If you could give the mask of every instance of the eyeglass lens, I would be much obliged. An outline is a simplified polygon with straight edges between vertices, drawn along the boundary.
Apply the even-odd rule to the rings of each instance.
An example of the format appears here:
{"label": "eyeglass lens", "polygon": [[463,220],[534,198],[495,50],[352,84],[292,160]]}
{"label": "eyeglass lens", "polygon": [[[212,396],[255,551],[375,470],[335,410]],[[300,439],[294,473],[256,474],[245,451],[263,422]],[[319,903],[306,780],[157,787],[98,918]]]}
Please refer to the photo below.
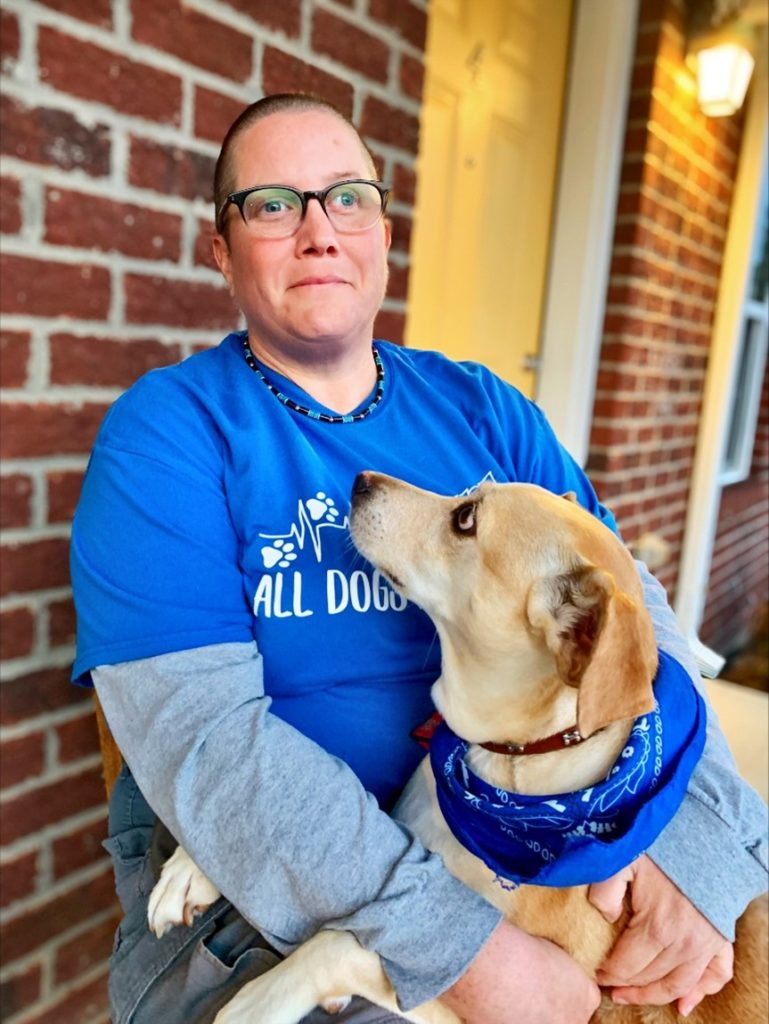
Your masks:
{"label": "eyeglass lens", "polygon": [[[249,193],[243,204],[243,217],[250,227],[261,235],[276,236],[292,234],[302,220],[303,212],[301,195],[288,188],[269,187],[255,189]],[[341,232],[351,232],[362,231],[376,223],[382,213],[382,198],[376,186],[366,182],[343,182],[331,187],[326,194],[323,207],[333,226]]]}

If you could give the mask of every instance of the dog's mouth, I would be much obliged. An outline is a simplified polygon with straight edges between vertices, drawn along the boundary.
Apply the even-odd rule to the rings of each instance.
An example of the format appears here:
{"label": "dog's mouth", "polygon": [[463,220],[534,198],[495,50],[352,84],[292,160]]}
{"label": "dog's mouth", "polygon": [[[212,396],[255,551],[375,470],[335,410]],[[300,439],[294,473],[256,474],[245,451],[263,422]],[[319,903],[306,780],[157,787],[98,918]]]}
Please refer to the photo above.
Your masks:
{"label": "dog's mouth", "polygon": [[386,577],[391,584],[399,590],[403,591],[405,586],[398,576],[385,566],[377,566],[380,573]]}

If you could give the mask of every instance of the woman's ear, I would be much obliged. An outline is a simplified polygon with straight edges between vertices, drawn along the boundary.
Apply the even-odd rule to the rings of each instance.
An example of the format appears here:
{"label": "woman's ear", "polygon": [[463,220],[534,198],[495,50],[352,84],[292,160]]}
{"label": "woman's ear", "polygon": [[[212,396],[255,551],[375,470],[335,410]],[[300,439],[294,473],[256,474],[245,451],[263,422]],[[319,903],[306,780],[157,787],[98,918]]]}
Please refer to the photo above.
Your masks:
{"label": "woman's ear", "polygon": [[212,250],[214,258],[219,269],[228,284],[230,294],[234,294],[233,287],[231,256],[229,246],[225,237],[218,232],[214,232],[212,239]]}

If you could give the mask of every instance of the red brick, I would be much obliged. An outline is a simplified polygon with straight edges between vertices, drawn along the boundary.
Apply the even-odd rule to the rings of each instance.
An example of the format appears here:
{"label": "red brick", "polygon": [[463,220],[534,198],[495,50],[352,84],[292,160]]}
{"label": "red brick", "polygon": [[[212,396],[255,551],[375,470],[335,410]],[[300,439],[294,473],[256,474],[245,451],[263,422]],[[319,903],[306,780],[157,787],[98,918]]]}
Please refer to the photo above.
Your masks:
{"label": "red brick", "polygon": [[177,0],[169,0],[160,6],[153,0],[132,0],[132,35],[137,41],[170,53],[186,61],[233,81],[244,82],[252,72],[252,39],[247,35],[185,6]]}
{"label": "red brick", "polygon": [[400,202],[410,204],[414,203],[416,195],[416,175],[413,169],[397,163],[394,168],[392,185],[395,197]]}
{"label": "red brick", "polygon": [[203,221],[199,220],[197,226],[197,232],[195,240],[193,256],[195,265],[204,266],[210,269],[217,270],[217,265],[213,255],[212,246],[212,240],[214,229],[212,222],[208,220]]}
{"label": "red brick", "polygon": [[289,54],[271,47],[265,47],[262,65],[262,84],[265,94],[289,91],[298,91],[309,92],[320,96],[338,108],[348,117],[352,116],[353,98],[353,89],[352,85]]}
{"label": "red brick", "polygon": [[46,191],[45,222],[45,242],[120,253],[137,258],[178,261],[180,253],[182,220],[179,216],[160,212],[140,205],[117,202],[110,199],[50,187]]}
{"label": "red brick", "polygon": [[97,97],[121,113],[163,123],[178,125],[181,119],[182,88],[179,76],[133,61],[121,54],[65,34],[54,29],[41,26],[38,35],[38,60],[41,79],[48,85],[63,92],[89,100]]}
{"label": "red brick", "polygon": [[4,234],[16,234],[21,230],[22,220],[20,201],[21,192],[19,179],[3,176],[0,180],[0,231]]}
{"label": "red brick", "polygon": [[71,599],[64,600],[50,603],[48,607],[49,621],[49,643],[51,647],[55,647],[74,643],[76,628],[76,618],[74,605]]}
{"label": "red brick", "polygon": [[2,784],[4,788],[13,786],[33,777],[39,776],[43,771],[45,760],[45,735],[41,732],[32,734],[12,740],[8,740],[0,744],[0,761],[2,765]]}
{"label": "red brick", "polygon": [[241,101],[201,86],[196,86],[194,94],[194,131],[198,137],[221,143],[229,127],[244,109],[246,105]]}
{"label": "red brick", "polygon": [[320,8],[316,8],[313,16],[311,44],[315,52],[327,55],[344,66],[361,73],[374,81],[387,82],[390,53],[390,48],[385,42],[371,35],[350,22]]}
{"label": "red brick", "polygon": [[59,762],[65,764],[98,752],[100,748],[95,716],[91,711],[84,716],[65,723],[57,727],[57,733],[59,741]]}
{"label": "red brick", "polygon": [[35,639],[35,616],[31,608],[21,607],[0,612],[0,636],[2,652],[2,657],[6,659],[22,657],[30,654],[33,648]]}
{"label": "red brick", "polygon": [[41,964],[35,963],[17,973],[7,977],[0,987],[0,1019],[8,1021],[13,1014],[17,1014],[30,1007],[39,1000],[41,992]]}
{"label": "red brick", "polygon": [[17,60],[19,55],[19,45],[20,41],[18,21],[14,13],[2,9],[0,13],[0,58],[4,68],[8,67],[6,62]]}
{"label": "red brick", "polygon": [[228,5],[244,13],[252,19],[261,27],[279,30],[290,36],[298,36],[301,24],[301,0],[281,0],[280,4],[272,0],[228,0]]}
{"label": "red brick", "polygon": [[0,150],[4,153],[32,163],[52,165],[68,170],[79,168],[92,177],[106,176],[110,170],[111,145],[109,130],[104,124],[87,127],[69,112],[45,107],[29,107],[8,96],[0,96]]}
{"label": "red brick", "polygon": [[4,596],[10,593],[27,593],[43,589],[65,585],[69,582],[68,561],[68,541],[64,538],[37,540],[4,545],[0,551],[2,555],[2,564],[0,568],[0,593]]}
{"label": "red brick", "polygon": [[176,146],[171,146],[132,136],[130,147],[129,180],[132,185],[153,190],[163,195],[191,199],[201,198],[212,203],[213,189],[213,177],[216,160],[210,156]]}
{"label": "red brick", "polygon": [[125,276],[126,312],[126,322],[131,323],[143,323],[185,327],[230,329],[237,324],[237,315],[227,289],[216,285],[131,274]]}
{"label": "red brick", "polygon": [[71,17],[77,18],[105,28],[112,28],[111,0],[89,0],[88,4],[80,0],[39,0],[46,6],[54,9]]}
{"label": "red brick", "polygon": [[93,690],[72,685],[69,680],[69,669],[65,667],[44,669],[10,680],[4,680],[0,688],[0,722],[4,725],[14,725],[47,713],[91,701]]}
{"label": "red brick", "polygon": [[368,96],[365,101],[360,129],[363,135],[416,154],[418,149],[419,133],[419,122],[417,117],[382,101],[372,96]]}
{"label": "red brick", "polygon": [[31,499],[33,487],[31,479],[26,475],[17,473],[0,476],[0,526],[4,528],[21,527],[29,525],[31,517]]}
{"label": "red brick", "polygon": [[[3,802],[3,838],[5,843],[10,844],[24,836],[29,836],[47,826],[61,822],[73,815],[102,805],[106,799],[100,767],[95,767],[77,775],[39,786],[19,796]],[[88,908],[86,913],[93,913],[95,908]]]}
{"label": "red brick", "polygon": [[414,58],[407,54],[401,54],[399,70],[399,83],[402,92],[413,99],[421,101],[423,89],[425,70],[423,61]]}
{"label": "red brick", "polygon": [[107,269],[86,264],[61,263],[19,256],[1,255],[0,270],[4,283],[0,299],[0,312],[41,316],[64,316],[90,320],[107,318],[110,301],[110,275]]}
{"label": "red brick", "polygon": [[24,387],[27,382],[31,338],[28,332],[2,330],[0,334],[0,384],[4,387]]}
{"label": "red brick", "polygon": [[62,945],[56,952],[54,975],[56,984],[63,984],[84,974],[91,968],[106,961],[110,954],[119,918],[117,914],[99,923],[69,942]]}
{"label": "red brick", "polygon": [[107,834],[107,821],[106,816],[97,822],[91,823],[53,841],[52,845],[53,865],[53,874],[55,879],[59,879],[91,865],[108,857],[101,844]]}
{"label": "red brick", "polygon": [[51,369],[51,383],[64,385],[81,384],[127,388],[139,377],[151,369],[178,362],[181,357],[181,349],[176,344],[166,345],[159,341],[149,339],[113,340],[98,337],[57,334],[50,337]]}
{"label": "red brick", "polygon": [[109,406],[103,404],[85,403],[39,404],[7,402],[4,407],[4,428],[0,442],[0,455],[7,458],[21,458],[32,456],[78,453],[87,453],[91,450],[98,428]]}
{"label": "red brick", "polygon": [[46,474],[48,505],[48,523],[69,522],[73,517],[82,486],[83,473],[79,471],[53,470]]}
{"label": "red brick", "polygon": [[38,869],[37,870],[38,851],[32,851],[19,856],[12,860],[8,860],[0,864],[0,906],[5,908],[18,901],[32,895],[36,888]]}
{"label": "red brick", "polygon": [[408,0],[369,0],[368,12],[370,16],[394,29],[405,39],[420,50],[424,50],[425,46],[427,30],[427,12],[417,7]]}
{"label": "red brick", "polygon": [[106,973],[63,996],[56,1004],[33,1016],[25,1018],[24,1024],[103,1024],[107,1020],[108,1002],[108,983]]}
{"label": "red brick", "polygon": [[109,909],[115,902],[114,882],[111,868],[105,866],[105,870],[94,879],[52,899],[44,905],[28,911],[11,920],[4,920],[1,932],[4,951],[12,950],[16,959],[26,955],[68,929],[86,921],[96,913]]}
{"label": "red brick", "polygon": [[405,314],[400,312],[385,310],[378,312],[374,327],[374,336],[398,344],[403,344],[404,340],[405,322]]}
{"label": "red brick", "polygon": [[217,346],[219,342],[202,341],[204,342],[192,343],[190,347],[191,354],[196,354],[210,349]]}
{"label": "red brick", "polygon": [[391,298],[406,299],[408,290],[409,268],[390,264],[389,269],[389,278],[387,291],[387,295]]}

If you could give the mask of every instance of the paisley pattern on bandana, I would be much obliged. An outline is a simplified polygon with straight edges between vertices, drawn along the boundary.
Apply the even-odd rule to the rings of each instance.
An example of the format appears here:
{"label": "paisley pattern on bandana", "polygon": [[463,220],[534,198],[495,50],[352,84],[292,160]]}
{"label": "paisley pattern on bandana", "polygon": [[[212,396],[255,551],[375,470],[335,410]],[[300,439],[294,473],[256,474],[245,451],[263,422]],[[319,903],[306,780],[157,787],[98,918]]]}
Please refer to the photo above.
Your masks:
{"label": "paisley pattern on bandana", "polygon": [[592,883],[612,876],[648,849],[681,805],[690,776],[704,748],[706,719],[705,704],[684,669],[662,651],[654,685],[655,709],[635,721],[625,747],[605,779],[588,789],[565,794],[530,796],[492,787],[472,772],[463,761],[469,744],[459,738],[443,723],[432,738],[430,755],[440,807],[454,836],[496,873],[496,879],[505,889],[523,883],[560,887]]}

